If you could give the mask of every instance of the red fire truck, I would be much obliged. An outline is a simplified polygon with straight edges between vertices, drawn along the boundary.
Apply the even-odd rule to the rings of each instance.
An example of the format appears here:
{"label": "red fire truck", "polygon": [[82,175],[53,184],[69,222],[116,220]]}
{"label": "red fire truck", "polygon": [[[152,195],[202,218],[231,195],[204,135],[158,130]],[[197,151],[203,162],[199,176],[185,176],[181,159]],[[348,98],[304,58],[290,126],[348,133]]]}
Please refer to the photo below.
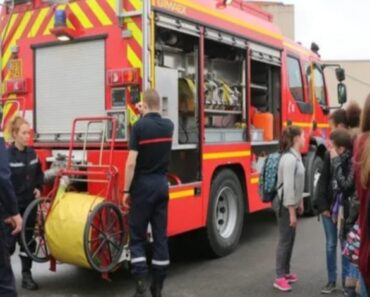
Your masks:
{"label": "red fire truck", "polygon": [[[161,111],[163,116],[171,119],[175,126],[171,162],[169,170],[170,194],[168,232],[170,236],[200,229],[205,243],[214,256],[223,256],[233,251],[237,245],[241,234],[245,213],[252,213],[271,207],[261,202],[258,191],[260,167],[265,155],[278,150],[281,130],[288,125],[302,127],[307,141],[303,151],[306,170],[306,210],[311,211],[312,194],[319,174],[329,129],[328,119],[329,103],[323,71],[325,67],[320,60],[316,46],[310,51],[284,37],[272,22],[272,17],[255,6],[240,1],[192,0],[73,0],[69,1],[41,0],[5,0],[1,16],[1,71],[3,86],[3,127],[23,105],[25,117],[32,125],[34,133],[33,142],[45,170],[51,167],[57,157],[67,152],[71,135],[71,126],[75,118],[84,117],[111,116],[117,119],[114,144],[113,163],[119,172],[119,191],[123,190],[125,160],[128,154],[127,142],[130,137],[130,127],[138,118],[135,103],[139,102],[144,88],[155,87],[161,96]],[[78,141],[86,138],[87,132],[82,128],[77,130],[72,157],[76,167],[83,163],[99,163],[100,154],[93,131],[84,146]],[[345,103],[344,71],[338,68],[338,103]],[[91,181],[83,190],[98,194],[100,186]]]}

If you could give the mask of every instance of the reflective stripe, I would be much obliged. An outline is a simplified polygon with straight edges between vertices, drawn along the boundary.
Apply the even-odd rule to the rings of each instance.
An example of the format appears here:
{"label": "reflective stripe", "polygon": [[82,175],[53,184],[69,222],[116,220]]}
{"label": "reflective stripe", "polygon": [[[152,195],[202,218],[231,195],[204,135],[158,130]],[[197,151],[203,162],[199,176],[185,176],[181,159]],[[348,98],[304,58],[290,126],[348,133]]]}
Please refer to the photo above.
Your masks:
{"label": "reflective stripe", "polygon": [[28,258],[28,255],[24,252],[19,252],[19,256],[22,257]]}
{"label": "reflective stripe", "polygon": [[32,160],[31,160],[29,164],[32,165],[37,164],[38,163],[38,159],[36,158]]}
{"label": "reflective stripe", "polygon": [[141,262],[145,262],[146,260],[146,258],[144,257],[138,257],[136,258],[132,258],[131,261],[132,264]]}
{"label": "reflective stripe", "polygon": [[159,143],[168,142],[168,143],[172,142],[172,138],[152,138],[154,139],[149,139],[140,141],[139,144],[140,145],[150,144]]}
{"label": "reflective stripe", "polygon": [[170,263],[170,261],[168,260],[161,261],[157,260],[152,260],[152,264],[154,265],[161,266],[168,266]]}
{"label": "reflective stripe", "polygon": [[9,163],[9,165],[12,169],[13,168],[25,167],[25,164],[20,162],[21,163]]}

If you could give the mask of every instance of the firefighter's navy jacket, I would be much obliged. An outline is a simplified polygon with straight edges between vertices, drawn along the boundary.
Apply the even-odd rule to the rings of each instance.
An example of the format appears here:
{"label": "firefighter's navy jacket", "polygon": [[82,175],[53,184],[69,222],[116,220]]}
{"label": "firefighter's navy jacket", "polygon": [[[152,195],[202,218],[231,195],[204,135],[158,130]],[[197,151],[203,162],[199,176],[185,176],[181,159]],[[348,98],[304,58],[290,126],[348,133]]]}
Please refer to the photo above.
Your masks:
{"label": "firefighter's navy jacket", "polygon": [[9,169],[8,154],[5,145],[2,132],[0,132],[0,212],[6,211],[7,215],[13,216],[19,213],[18,208],[17,202],[17,198],[15,194],[13,186],[10,179],[11,173]]}
{"label": "firefighter's navy jacket", "polygon": [[11,145],[8,150],[9,160],[9,164],[11,171],[11,180],[15,189],[19,207],[22,209],[26,208],[31,201],[35,198],[34,193],[33,194],[35,188],[42,190],[43,180],[43,175],[40,163],[34,150],[28,147],[27,147],[21,152],[15,145]]}

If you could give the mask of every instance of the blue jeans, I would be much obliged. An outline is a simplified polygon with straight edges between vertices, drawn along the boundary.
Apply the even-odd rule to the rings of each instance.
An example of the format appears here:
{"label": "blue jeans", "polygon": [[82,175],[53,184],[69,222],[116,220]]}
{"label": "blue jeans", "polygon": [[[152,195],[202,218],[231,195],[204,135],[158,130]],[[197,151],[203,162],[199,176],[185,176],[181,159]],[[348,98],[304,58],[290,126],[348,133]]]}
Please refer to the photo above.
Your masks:
{"label": "blue jeans", "polygon": [[360,282],[360,295],[357,295],[354,288],[349,288],[347,292],[348,293],[347,297],[367,297],[366,287],[358,267],[351,263],[349,263],[348,275],[347,276],[357,280]]}
{"label": "blue jeans", "polygon": [[370,294],[369,288],[367,288],[363,278],[361,274],[362,273],[359,273],[360,289],[360,297],[368,297],[368,290],[369,292]]}
{"label": "blue jeans", "polygon": [[[336,283],[337,279],[337,252],[338,234],[337,225],[333,223],[332,219],[322,215],[322,219],[325,233],[326,241],[326,257],[327,265],[328,281]],[[348,274],[349,268],[349,261],[347,257],[342,256],[342,283],[344,286],[344,280]]]}

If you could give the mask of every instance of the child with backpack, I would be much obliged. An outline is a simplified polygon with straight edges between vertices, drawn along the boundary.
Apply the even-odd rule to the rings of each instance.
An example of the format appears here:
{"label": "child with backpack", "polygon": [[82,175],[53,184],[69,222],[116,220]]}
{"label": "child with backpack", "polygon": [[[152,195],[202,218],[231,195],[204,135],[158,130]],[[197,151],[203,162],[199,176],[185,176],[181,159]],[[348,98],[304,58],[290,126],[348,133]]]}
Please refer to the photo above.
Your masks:
{"label": "child with backpack", "polygon": [[281,156],[277,172],[276,197],[273,201],[273,207],[276,213],[279,232],[279,240],[276,255],[276,279],[273,286],[279,290],[286,292],[292,290],[291,284],[298,281],[298,276],[290,271],[290,263],[294,246],[297,223],[297,213],[302,214],[304,210],[302,197],[305,183],[305,170],[300,152],[305,143],[304,136],[300,128],[290,126],[282,131],[281,146]]}
{"label": "child with backpack", "polygon": [[[352,251],[357,243],[359,249],[359,238],[360,234],[356,230],[355,225],[357,221],[359,210],[359,202],[355,191],[354,168],[352,158],[352,153],[353,141],[351,133],[347,130],[343,129],[337,129],[332,132],[330,136],[333,146],[330,152],[332,167],[332,187],[334,199],[331,206],[330,211],[332,221],[337,224],[342,248],[342,252],[345,257],[342,261],[342,268],[345,274],[343,274],[344,288],[348,297],[353,297],[357,296],[355,290],[356,284],[359,280],[359,273],[355,257],[349,257],[347,252],[350,243]],[[367,296],[363,294],[359,296]]]}

